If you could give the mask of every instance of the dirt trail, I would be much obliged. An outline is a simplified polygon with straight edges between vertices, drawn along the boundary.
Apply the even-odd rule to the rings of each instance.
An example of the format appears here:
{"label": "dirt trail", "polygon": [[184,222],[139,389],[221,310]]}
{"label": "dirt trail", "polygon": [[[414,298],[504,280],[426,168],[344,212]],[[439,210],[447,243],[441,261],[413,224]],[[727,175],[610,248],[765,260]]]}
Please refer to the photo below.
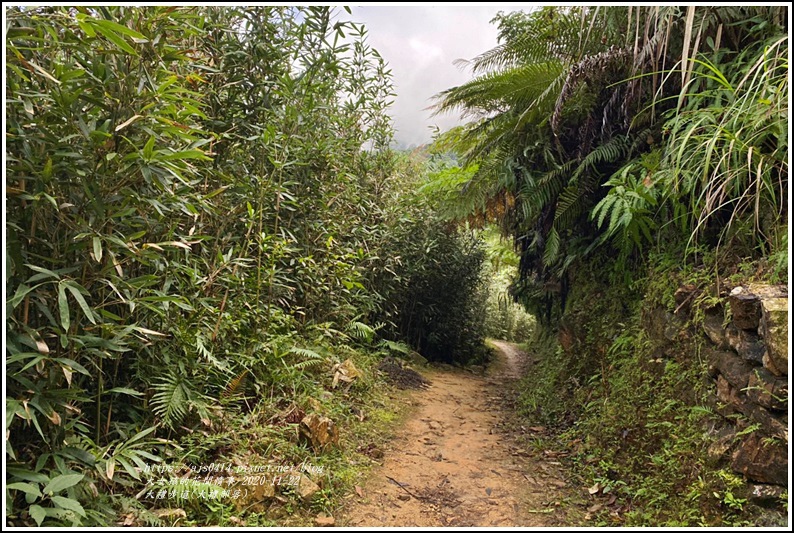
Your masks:
{"label": "dirt trail", "polygon": [[429,389],[416,392],[414,398],[415,410],[386,451],[382,465],[374,469],[362,491],[363,498],[356,494],[337,521],[343,526],[413,526],[422,527],[445,526],[555,526],[568,524],[565,506],[558,503],[566,497],[565,484],[554,461],[530,457],[526,450],[516,445],[514,438],[502,430],[506,419],[505,397],[514,381],[520,377],[527,356],[508,343],[495,342],[501,353],[483,377],[462,370],[438,369],[425,373],[433,383]]}

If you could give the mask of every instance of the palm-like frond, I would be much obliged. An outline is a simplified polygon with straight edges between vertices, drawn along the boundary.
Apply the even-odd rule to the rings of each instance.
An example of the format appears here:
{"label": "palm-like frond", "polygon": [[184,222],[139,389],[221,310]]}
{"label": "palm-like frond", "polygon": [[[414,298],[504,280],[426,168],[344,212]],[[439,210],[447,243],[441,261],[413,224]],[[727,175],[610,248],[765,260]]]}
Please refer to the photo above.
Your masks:
{"label": "palm-like frond", "polygon": [[167,375],[156,380],[152,387],[155,391],[150,403],[156,416],[161,419],[166,426],[173,429],[179,425],[192,409],[204,413],[206,403],[201,396],[184,377],[175,375]]}
{"label": "palm-like frond", "polygon": [[245,369],[229,381],[222,394],[222,398],[227,399],[235,396],[244,388],[245,380],[249,373],[249,369]]}
{"label": "palm-like frond", "polygon": [[435,97],[439,102],[434,108],[436,114],[458,109],[471,116],[486,116],[491,113],[500,113],[516,107],[522,108],[536,105],[549,86],[562,72],[562,63],[554,60],[546,60],[541,62],[522,65],[509,70],[486,73],[463,85],[446,90]]}
{"label": "palm-like frond", "polygon": [[[761,49],[759,38],[777,38],[783,21],[781,9],[751,6],[680,7],[676,6],[541,9],[528,14],[498,15],[501,44],[468,62],[476,79],[437,95],[436,112],[458,111],[476,120],[460,129],[456,151],[478,170],[459,186],[463,215],[495,218],[505,233],[514,232],[520,252],[520,272],[526,291],[539,286],[543,299],[577,257],[610,240],[624,251],[640,249],[658,223],[653,217],[669,215],[685,229],[693,219],[698,227],[727,210],[730,220],[749,210],[771,212],[777,219],[786,216],[781,192],[787,190],[787,144],[781,117],[787,117],[787,68],[785,40],[769,41],[761,58],[746,58]],[[748,63],[739,78],[729,80],[713,65],[725,64],[725,54],[731,54],[731,64]],[[667,191],[669,204],[662,206],[656,186]],[[753,30],[746,31],[746,22],[753,21]],[[659,117],[673,117],[664,125]],[[756,214],[756,229],[762,224]]]}
{"label": "palm-like frond", "polygon": [[348,326],[348,331],[352,337],[367,342],[371,342],[374,338],[376,334],[376,329],[360,321],[351,321]]}
{"label": "palm-like frond", "polygon": [[289,353],[290,353],[300,356],[302,359],[290,365],[290,368],[298,370],[303,370],[319,366],[327,362],[327,358],[316,351],[309,348],[294,346],[289,349]]}
{"label": "palm-like frond", "polygon": [[526,23],[521,27],[524,31],[520,37],[505,42],[475,58],[471,63],[472,72],[479,73],[500,69],[507,69],[527,64],[544,62],[553,59],[564,63],[575,62],[584,56],[601,47],[603,38],[609,40],[610,44],[619,36],[619,32],[592,31],[592,27],[598,14],[597,10],[585,7],[571,8],[540,9],[526,15]]}

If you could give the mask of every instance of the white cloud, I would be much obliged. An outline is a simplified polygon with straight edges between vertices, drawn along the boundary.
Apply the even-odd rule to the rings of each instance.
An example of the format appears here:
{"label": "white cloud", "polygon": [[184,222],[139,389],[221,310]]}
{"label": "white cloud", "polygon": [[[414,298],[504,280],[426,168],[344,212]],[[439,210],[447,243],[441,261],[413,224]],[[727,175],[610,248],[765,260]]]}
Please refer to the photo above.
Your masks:
{"label": "white cloud", "polygon": [[431,118],[432,111],[426,109],[433,104],[432,97],[442,91],[470,80],[470,72],[458,68],[452,63],[457,59],[471,59],[497,45],[497,28],[489,22],[500,11],[530,10],[532,4],[514,5],[490,5],[484,6],[469,5],[453,6],[444,5],[426,6],[362,6],[352,8],[352,20],[364,23],[368,31],[368,41],[387,61],[393,72],[393,81],[397,95],[391,110],[397,132],[395,138],[399,146],[421,145],[431,139],[433,125],[445,130],[460,123],[459,116],[441,115]]}

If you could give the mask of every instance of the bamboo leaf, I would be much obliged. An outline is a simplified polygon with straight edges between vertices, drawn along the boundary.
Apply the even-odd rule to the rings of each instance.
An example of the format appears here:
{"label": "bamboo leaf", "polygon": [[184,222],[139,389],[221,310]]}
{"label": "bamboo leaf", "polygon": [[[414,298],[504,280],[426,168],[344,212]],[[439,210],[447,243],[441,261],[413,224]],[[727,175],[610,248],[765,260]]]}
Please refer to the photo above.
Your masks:
{"label": "bamboo leaf", "polygon": [[[92,21],[95,29],[120,49],[131,55],[137,56],[138,54],[134,48],[121,37],[111,29],[105,26],[98,24],[97,21]],[[102,22],[108,22],[107,20]]]}
{"label": "bamboo leaf", "polygon": [[156,243],[160,246],[169,246],[182,248],[186,250],[191,250],[191,249],[190,245],[186,244],[186,243],[178,241],[167,241],[158,243]]}
{"label": "bamboo leaf", "polygon": [[61,326],[65,332],[68,332],[70,325],[70,313],[69,306],[64,286],[61,282],[58,287],[58,302]]}
{"label": "bamboo leaf", "polygon": [[6,469],[8,473],[16,478],[37,483],[47,483],[50,481],[48,477],[42,473],[17,467],[10,466]]}
{"label": "bamboo leaf", "polygon": [[137,480],[140,480],[140,476],[139,474],[126,459],[120,456],[116,456],[115,458],[118,462],[125,470],[130,476]]}
{"label": "bamboo leaf", "polygon": [[99,237],[93,237],[93,248],[94,258],[97,262],[101,262],[102,256],[102,246],[101,241]]}
{"label": "bamboo leaf", "polygon": [[75,299],[78,303],[85,315],[92,324],[96,324],[96,320],[91,309],[90,308],[81,293],[81,289],[85,290],[79,285],[74,282],[67,281],[63,283],[70,291]]}
{"label": "bamboo leaf", "polygon": [[87,376],[91,376],[91,373],[82,365],[73,360],[68,358],[58,357],[53,360],[63,365],[68,366],[72,370],[74,370],[82,374]]}
{"label": "bamboo leaf", "polygon": [[117,132],[121,131],[123,129],[138,119],[143,117],[142,115],[136,114],[132,116],[132,117],[116,127],[114,131]]}
{"label": "bamboo leaf", "polygon": [[159,159],[167,161],[174,160],[191,159],[212,160],[204,152],[200,150],[193,149],[191,150],[186,150],[178,152],[169,153],[162,155]]}
{"label": "bamboo leaf", "polygon": [[13,297],[6,302],[11,306],[12,309],[17,307],[22,301],[26,295],[36,288],[24,284],[20,284],[17,288]]}
{"label": "bamboo leaf", "polygon": [[163,333],[152,330],[145,328],[136,326],[131,329],[133,329],[141,333],[143,333],[149,335],[166,337],[169,335]]}
{"label": "bamboo leaf", "polygon": [[79,27],[85,32],[88,37],[92,38],[96,37],[96,35],[95,31],[91,25],[83,21],[78,19],[77,23],[78,23]]}
{"label": "bamboo leaf", "polygon": [[44,494],[49,495],[55,494],[73,486],[79,483],[85,477],[84,474],[68,474],[64,475],[60,475],[54,478],[44,487],[43,492]]}
{"label": "bamboo leaf", "polygon": [[91,19],[91,24],[107,29],[109,31],[123,34],[138,40],[148,42],[148,39],[142,34],[126,26],[122,25],[110,20],[105,20]]}
{"label": "bamboo leaf", "polygon": [[28,59],[27,63],[37,72],[46,78],[52,81],[58,85],[62,83],[48,72],[40,66],[32,61]]}
{"label": "bamboo leaf", "polygon": [[30,264],[24,264],[29,268],[44,275],[57,279],[60,279],[60,275],[53,271],[45,268]]}
{"label": "bamboo leaf", "polygon": [[129,446],[129,445],[141,440],[155,431],[156,430],[155,426],[144,430],[138,433],[126,441],[125,446]]}
{"label": "bamboo leaf", "polygon": [[133,389],[122,387],[115,387],[111,389],[104,392],[108,393],[123,394],[133,396],[142,396],[144,393],[137,391]]}
{"label": "bamboo leaf", "polygon": [[150,160],[152,157],[155,141],[155,136],[150,136],[143,148],[143,158],[146,160]]}

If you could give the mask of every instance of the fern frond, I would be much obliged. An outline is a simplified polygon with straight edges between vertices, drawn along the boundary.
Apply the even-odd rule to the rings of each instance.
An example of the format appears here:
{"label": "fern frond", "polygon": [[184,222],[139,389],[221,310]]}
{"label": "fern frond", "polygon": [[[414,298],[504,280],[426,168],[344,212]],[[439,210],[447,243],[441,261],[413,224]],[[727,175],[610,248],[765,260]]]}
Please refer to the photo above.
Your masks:
{"label": "fern frond", "polygon": [[569,226],[572,221],[581,213],[582,209],[583,192],[578,185],[568,185],[562,192],[559,197],[555,212],[555,216],[554,223],[557,228],[561,229]]}
{"label": "fern frond", "polygon": [[552,227],[547,237],[543,258],[544,265],[549,266],[553,264],[559,256],[560,246],[560,238],[556,228]]}
{"label": "fern frond", "polygon": [[188,413],[193,396],[183,377],[172,375],[162,377],[152,386],[156,391],[150,402],[155,415],[161,419],[165,425],[173,429],[181,422]]}
{"label": "fern frond", "polygon": [[352,321],[348,326],[348,330],[353,337],[366,342],[371,342],[374,338],[376,334],[376,330],[366,324],[362,322],[356,321]]}
{"label": "fern frond", "polygon": [[325,364],[328,359],[316,351],[308,348],[293,346],[288,352],[302,357],[304,359],[288,366],[289,369],[302,370],[319,366]]}
{"label": "fern frond", "polygon": [[326,361],[323,359],[310,359],[306,360],[300,361],[291,366],[291,368],[299,370],[303,370],[316,367],[323,365]]}
{"label": "fern frond", "polygon": [[619,135],[614,137],[607,142],[598,146],[587,154],[581,161],[577,168],[571,176],[571,180],[577,180],[587,169],[596,169],[600,164],[609,163],[613,163],[625,157],[629,152],[631,148],[631,143],[627,135]]}
{"label": "fern frond", "polygon": [[411,350],[409,346],[401,342],[390,341],[388,340],[383,340],[382,345],[389,349],[389,350],[404,354],[408,354]]}
{"label": "fern frond", "polygon": [[310,349],[294,346],[288,351],[291,353],[311,359],[320,360],[325,359],[322,355],[315,351]]}
{"label": "fern frond", "polygon": [[228,383],[221,395],[222,398],[227,399],[238,393],[239,390],[243,388],[244,381],[250,370],[245,369]]}

